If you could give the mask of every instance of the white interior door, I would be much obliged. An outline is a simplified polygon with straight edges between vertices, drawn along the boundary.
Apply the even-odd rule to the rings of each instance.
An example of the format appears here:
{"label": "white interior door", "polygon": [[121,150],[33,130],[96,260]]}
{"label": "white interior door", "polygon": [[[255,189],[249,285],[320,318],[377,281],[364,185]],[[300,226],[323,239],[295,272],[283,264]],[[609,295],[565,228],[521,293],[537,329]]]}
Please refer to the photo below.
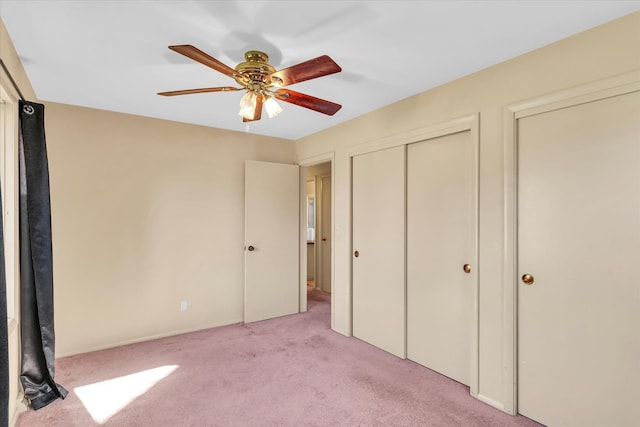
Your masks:
{"label": "white interior door", "polygon": [[[476,285],[476,177],[475,150],[470,130],[411,144],[407,147],[407,357],[412,360],[467,385],[470,381],[474,289]],[[469,272],[464,271],[467,264]]]}
{"label": "white interior door", "polygon": [[246,323],[295,313],[299,312],[299,228],[299,166],[255,161],[247,161],[245,169],[245,302],[244,319]]}
{"label": "white interior door", "polygon": [[353,157],[352,169],[353,273],[352,295],[353,301],[353,335],[371,344],[398,356],[405,358],[405,227],[404,214],[405,150],[404,145]]}
{"label": "white interior door", "polygon": [[517,122],[518,173],[518,408],[520,413],[551,426],[640,426],[640,284],[637,271],[640,258],[640,92],[630,93],[521,118]]}
{"label": "white interior door", "polygon": [[331,292],[331,261],[332,243],[331,234],[332,230],[331,219],[331,199],[332,195],[331,190],[331,176],[325,176],[320,179],[321,190],[320,194],[321,200],[320,206],[321,212],[320,219],[321,225],[320,248],[321,252],[320,256],[321,280],[320,288],[326,292]]}

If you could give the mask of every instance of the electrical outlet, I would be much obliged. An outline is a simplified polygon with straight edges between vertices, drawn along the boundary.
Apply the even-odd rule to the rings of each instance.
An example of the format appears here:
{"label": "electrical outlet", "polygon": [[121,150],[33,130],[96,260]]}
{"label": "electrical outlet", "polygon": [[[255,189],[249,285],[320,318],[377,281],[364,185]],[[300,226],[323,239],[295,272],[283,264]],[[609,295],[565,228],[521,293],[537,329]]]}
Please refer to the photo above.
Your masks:
{"label": "electrical outlet", "polygon": [[187,302],[186,300],[182,300],[180,303],[180,309],[182,312],[187,311]]}

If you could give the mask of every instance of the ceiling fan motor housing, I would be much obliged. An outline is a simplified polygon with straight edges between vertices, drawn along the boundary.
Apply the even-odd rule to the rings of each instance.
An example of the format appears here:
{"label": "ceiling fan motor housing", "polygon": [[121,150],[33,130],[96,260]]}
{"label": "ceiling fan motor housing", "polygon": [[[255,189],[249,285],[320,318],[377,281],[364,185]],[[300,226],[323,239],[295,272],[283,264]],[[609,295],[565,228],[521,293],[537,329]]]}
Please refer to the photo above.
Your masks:
{"label": "ceiling fan motor housing", "polygon": [[237,65],[234,69],[240,74],[235,79],[238,83],[245,86],[251,90],[263,90],[275,83],[277,85],[278,82],[272,82],[270,75],[276,71],[278,71],[268,63],[268,55],[260,51],[252,51],[245,52],[245,61]]}

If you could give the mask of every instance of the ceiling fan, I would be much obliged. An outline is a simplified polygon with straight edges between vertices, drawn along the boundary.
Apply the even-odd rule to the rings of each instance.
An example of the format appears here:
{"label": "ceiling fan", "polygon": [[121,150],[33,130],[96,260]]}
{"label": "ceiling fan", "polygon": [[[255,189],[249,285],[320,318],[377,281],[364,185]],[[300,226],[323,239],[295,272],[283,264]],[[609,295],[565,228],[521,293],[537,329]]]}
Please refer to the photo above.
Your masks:
{"label": "ceiling fan", "polygon": [[173,45],[170,49],[226,75],[234,79],[242,87],[235,87],[229,86],[181,90],[157,93],[159,95],[170,96],[210,92],[220,92],[246,90],[246,94],[241,98],[239,115],[243,117],[243,122],[260,120],[263,104],[269,117],[274,117],[283,110],[274,99],[276,99],[329,115],[333,115],[340,109],[342,105],[284,88],[286,86],[339,72],[342,70],[327,54],[278,71],[269,64],[267,54],[259,51],[249,51],[244,54],[245,61],[232,68],[191,45]]}

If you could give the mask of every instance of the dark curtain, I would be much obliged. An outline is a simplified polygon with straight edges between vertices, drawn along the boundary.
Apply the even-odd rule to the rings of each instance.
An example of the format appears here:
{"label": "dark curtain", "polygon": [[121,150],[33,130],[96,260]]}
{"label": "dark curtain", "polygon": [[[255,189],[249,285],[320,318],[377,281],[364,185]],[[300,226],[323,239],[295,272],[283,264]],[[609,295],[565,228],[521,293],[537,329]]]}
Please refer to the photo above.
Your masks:
{"label": "dark curtain", "polygon": [[66,397],[67,391],[61,386],[55,383],[55,346],[53,292],[53,272],[49,180],[44,123],[44,105],[30,102],[20,102],[19,158],[20,162],[20,271],[21,343],[22,354],[21,379],[25,395],[33,409],[40,409],[57,399]]}
{"label": "dark curtain", "polygon": [[[4,248],[3,227],[3,221],[0,217],[0,405],[0,426],[4,427],[8,426],[9,390],[8,345],[6,283]],[[1,189],[0,184],[0,216],[3,211]]]}

